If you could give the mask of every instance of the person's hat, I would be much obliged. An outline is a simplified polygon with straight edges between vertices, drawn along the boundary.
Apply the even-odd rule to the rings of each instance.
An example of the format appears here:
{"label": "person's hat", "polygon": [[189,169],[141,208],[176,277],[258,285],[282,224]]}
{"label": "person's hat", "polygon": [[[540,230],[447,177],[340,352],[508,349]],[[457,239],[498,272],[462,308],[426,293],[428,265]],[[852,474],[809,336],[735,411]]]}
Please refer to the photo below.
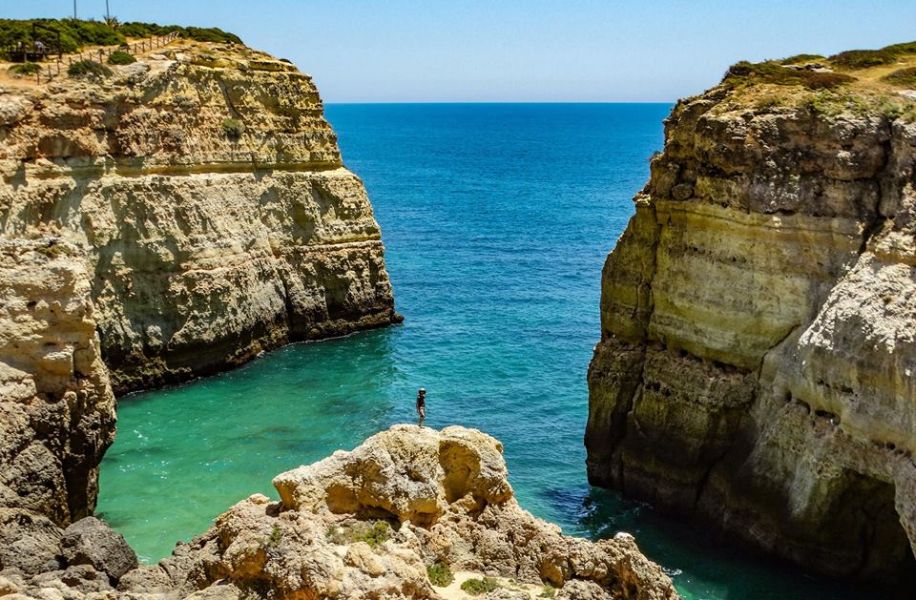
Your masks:
{"label": "person's hat", "polygon": [[421,388],[420,387],[419,392],[423,392],[424,394],[426,392],[425,388]]}

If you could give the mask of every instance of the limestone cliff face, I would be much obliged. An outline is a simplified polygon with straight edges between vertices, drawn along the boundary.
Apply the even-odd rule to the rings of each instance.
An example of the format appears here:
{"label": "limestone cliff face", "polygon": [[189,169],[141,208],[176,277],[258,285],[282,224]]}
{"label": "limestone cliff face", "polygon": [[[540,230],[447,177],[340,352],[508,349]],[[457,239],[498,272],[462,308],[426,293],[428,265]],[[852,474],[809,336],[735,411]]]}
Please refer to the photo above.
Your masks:
{"label": "limestone cliff face", "polygon": [[107,81],[66,79],[40,88],[9,89],[0,96],[0,235],[13,238],[48,230],[75,244],[90,275],[91,293],[104,358],[116,393],[180,380],[244,362],[261,351],[292,340],[316,339],[397,321],[378,228],[362,182],[342,165],[335,134],[323,117],[322,105],[312,80],[290,64],[242,47],[178,42],[131,65],[117,68]]}
{"label": "limestone cliff face", "polygon": [[85,515],[95,507],[98,462],[114,438],[115,403],[106,371],[101,359],[89,277],[77,248],[57,238],[48,236],[20,240],[0,239],[0,522],[8,534],[15,529],[13,523],[27,517],[26,512],[34,513],[61,526]]}
{"label": "limestone cliff face", "polygon": [[182,41],[100,79],[62,78],[39,87],[25,81],[6,82],[0,93],[0,571],[8,567],[31,573],[57,569],[61,528],[91,513],[96,503],[99,464],[115,433],[115,393],[168,383],[242,363],[262,351],[287,342],[342,334],[397,321],[378,228],[362,182],[342,166],[339,150],[312,81],[290,64],[246,48]]}
{"label": "limestone cliff face", "polygon": [[[833,574],[885,577],[912,576],[916,563],[916,463],[916,136],[912,99],[879,83],[880,72],[858,72],[840,87],[815,90],[762,77],[730,77],[704,95],[679,102],[667,121],[665,151],[653,160],[651,181],[636,198],[636,212],[606,263],[602,288],[602,334],[589,371],[590,409],[586,440],[590,479],[681,513],[701,515],[747,541],[808,566]],[[823,64],[809,72],[828,72]]]}

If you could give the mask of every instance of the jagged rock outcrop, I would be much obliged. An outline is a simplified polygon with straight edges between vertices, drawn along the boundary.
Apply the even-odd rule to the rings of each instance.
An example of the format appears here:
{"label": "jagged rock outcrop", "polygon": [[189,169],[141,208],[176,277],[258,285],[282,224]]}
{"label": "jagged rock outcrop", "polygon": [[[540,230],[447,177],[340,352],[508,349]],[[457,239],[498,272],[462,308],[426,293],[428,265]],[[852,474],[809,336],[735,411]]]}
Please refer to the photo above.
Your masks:
{"label": "jagged rock outcrop", "polygon": [[289,63],[243,47],[183,41],[122,68],[107,80],[65,78],[38,88],[7,89],[0,96],[0,235],[14,238],[35,230],[51,231],[76,245],[91,276],[91,294],[104,355],[116,393],[176,381],[242,363],[262,351],[289,341],[327,337],[397,321],[378,226],[361,180],[343,167],[334,132],[323,116],[322,105],[312,80]]}
{"label": "jagged rock outcrop", "polygon": [[914,588],[916,540],[916,341],[916,108],[910,97],[880,80],[889,67],[840,73],[823,64],[799,68],[768,64],[737,67],[716,89],[678,103],[667,121],[665,151],[653,159],[650,183],[636,198],[636,212],[607,261],[602,280],[602,334],[589,371],[590,403],[587,438],[589,479],[680,513],[699,515],[759,547],[827,573],[906,580]]}
{"label": "jagged rock outcrop", "polygon": [[[450,427],[440,431],[401,424],[370,438],[352,452],[339,451],[320,462],[279,475],[273,480],[282,500],[277,504],[258,494],[242,502],[217,519],[213,528],[163,561],[152,578],[169,579],[184,595],[218,585],[232,585],[244,594],[269,592],[273,598],[440,598],[427,578],[426,567],[437,560],[457,569],[537,583],[548,582],[561,589],[569,581],[591,582],[596,597],[649,600],[677,598],[669,578],[638,551],[631,535],[595,542],[563,536],[558,527],[539,520],[519,507],[508,481],[501,443],[489,436],[463,427]],[[146,585],[138,574],[139,592]]]}
{"label": "jagged rock outcrop", "polygon": [[397,425],[366,440],[352,452],[339,451],[324,460],[277,476],[274,483],[282,499],[277,503],[258,493],[239,503],[218,518],[210,530],[188,543],[178,545],[172,555],[154,566],[136,566],[136,558],[119,536],[91,516],[69,527],[60,537],[41,537],[37,527],[30,539],[45,550],[47,566],[0,565],[0,595],[11,593],[50,600],[78,598],[172,599],[185,598],[357,599],[372,598],[432,600],[471,596],[431,584],[426,567],[438,563],[454,570],[497,578],[505,585],[479,598],[530,600],[551,584],[560,600],[674,600],[678,597],[667,574],[639,552],[633,537],[627,534],[596,542],[564,536],[558,527],[537,519],[518,505],[510,485],[500,442],[478,431],[453,426],[440,431],[411,425]]}
{"label": "jagged rock outcrop", "polygon": [[24,550],[1,542],[9,535],[8,543],[16,544],[15,524],[20,522],[28,529],[33,522],[62,525],[89,514],[96,504],[98,464],[114,436],[115,402],[100,352],[89,274],[77,247],[54,236],[14,239],[0,237],[0,566],[7,563],[3,553],[17,554]]}

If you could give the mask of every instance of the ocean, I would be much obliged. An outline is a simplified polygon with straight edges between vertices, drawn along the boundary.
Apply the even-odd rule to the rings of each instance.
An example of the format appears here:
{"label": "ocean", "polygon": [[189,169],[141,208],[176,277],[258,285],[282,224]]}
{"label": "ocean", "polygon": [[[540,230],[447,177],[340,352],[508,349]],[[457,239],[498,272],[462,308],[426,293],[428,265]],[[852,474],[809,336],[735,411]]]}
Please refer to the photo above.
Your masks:
{"label": "ocean", "polygon": [[235,502],[257,491],[276,497],[269,482],[275,474],[349,447],[393,423],[413,421],[416,388],[427,388],[428,426],[459,424],[483,430],[503,440],[512,483],[523,507],[560,525],[567,533],[598,538],[623,530],[634,534],[643,551],[667,570],[686,599],[731,600],[820,600],[871,597],[850,587],[830,583],[723,543],[703,527],[660,516],[648,506],[587,485],[582,440],[587,414],[586,370],[599,333],[600,274],[603,262],[633,212],[632,197],[647,181],[650,155],[661,149],[668,104],[384,104],[326,106],[327,116],[338,133],[346,165],[364,179],[383,232],[387,263],[403,325],[318,343],[295,344],[273,352],[239,369],[168,389],[127,396],[120,401],[117,440],[102,462],[99,513],[121,532],[148,563],[169,554],[176,541],[204,532],[211,520]]}

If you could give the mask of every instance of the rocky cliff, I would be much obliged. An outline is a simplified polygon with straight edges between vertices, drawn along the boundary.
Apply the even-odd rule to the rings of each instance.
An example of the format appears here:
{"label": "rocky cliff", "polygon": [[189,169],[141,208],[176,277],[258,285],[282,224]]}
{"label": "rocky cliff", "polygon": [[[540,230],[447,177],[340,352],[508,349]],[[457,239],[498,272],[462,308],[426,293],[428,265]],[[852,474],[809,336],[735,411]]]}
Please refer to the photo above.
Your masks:
{"label": "rocky cliff", "polygon": [[666,123],[664,152],[653,159],[649,184],[635,197],[636,212],[607,261],[602,278],[602,334],[589,370],[588,472],[592,483],[613,487],[679,513],[701,516],[751,544],[830,574],[913,580],[916,569],[916,378],[916,69],[916,43],[875,51],[856,51],[825,59],[806,56],[780,63],[737,64],[717,88],[678,103]]}
{"label": "rocky cliff", "polygon": [[[219,598],[440,600],[444,599],[525,600],[543,596],[569,600],[675,600],[677,596],[667,575],[640,553],[631,535],[595,542],[564,536],[556,526],[543,522],[520,508],[513,495],[499,441],[477,431],[453,426],[440,431],[401,424],[370,438],[352,452],[339,451],[320,462],[279,475],[273,480],[282,501],[273,502],[263,495],[253,495],[217,518],[212,529],[187,544],[179,544],[173,554],[155,566],[137,568],[136,558],[120,537],[90,516],[54,537],[38,526],[31,527],[18,543],[32,555],[50,556],[51,567],[29,569],[27,564],[0,569],[0,593],[52,599],[101,598]],[[472,579],[491,591],[473,597],[456,584]]]}
{"label": "rocky cliff", "polygon": [[74,244],[90,277],[91,297],[105,361],[116,393],[176,381],[241,363],[262,351],[292,340],[317,339],[396,321],[378,226],[361,180],[343,167],[334,132],[324,118],[321,102],[312,80],[289,63],[240,46],[179,41],[130,65],[115,67],[108,78],[58,78],[47,85],[9,87],[0,96],[0,234],[9,239],[48,231]]}
{"label": "rocky cliff", "polygon": [[[263,351],[294,340],[316,339],[397,322],[379,231],[362,182],[345,168],[313,82],[289,63],[236,44],[199,43],[179,40],[126,66],[96,67],[96,75],[57,78],[41,85],[0,75],[0,397],[0,570],[16,579],[46,573],[44,583],[62,586],[60,577],[90,578],[79,593],[104,593],[137,560],[124,542],[102,524],[84,525],[96,502],[99,463],[115,432],[115,393],[173,382],[240,364]],[[120,548],[115,568],[94,562],[93,551]],[[20,587],[0,578],[0,596]],[[76,575],[57,573],[62,564],[76,569]]]}

